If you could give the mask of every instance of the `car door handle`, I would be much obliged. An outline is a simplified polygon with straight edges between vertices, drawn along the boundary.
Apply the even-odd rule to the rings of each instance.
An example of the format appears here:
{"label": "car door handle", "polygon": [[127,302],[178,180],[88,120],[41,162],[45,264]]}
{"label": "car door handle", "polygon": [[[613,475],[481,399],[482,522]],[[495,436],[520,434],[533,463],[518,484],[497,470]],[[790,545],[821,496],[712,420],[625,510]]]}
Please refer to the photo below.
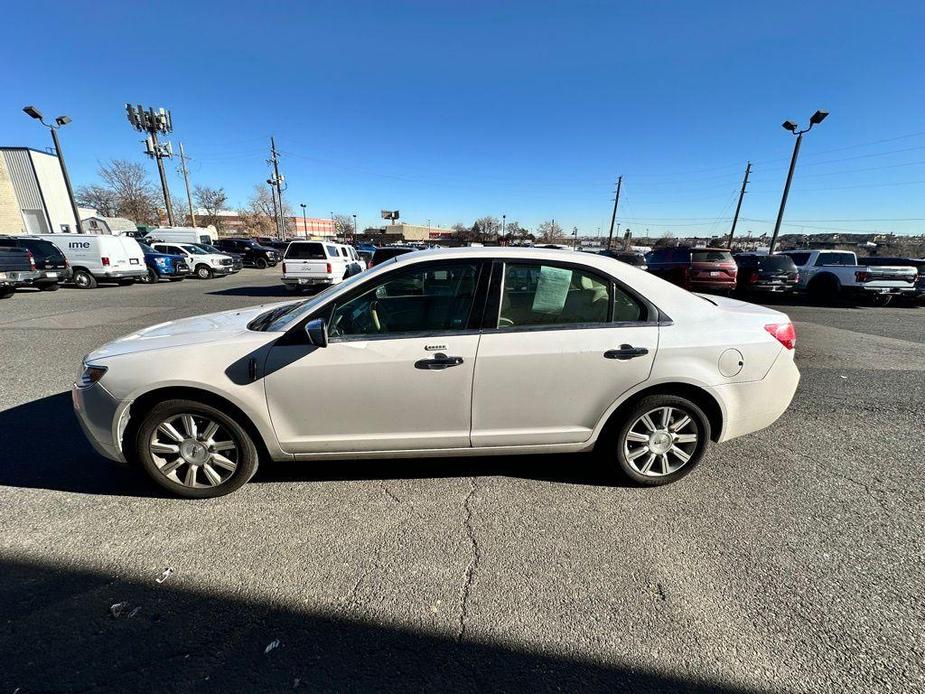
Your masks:
{"label": "car door handle", "polygon": [[436,353],[432,359],[423,359],[416,361],[414,365],[416,369],[433,370],[442,370],[451,367],[461,365],[464,361],[462,357],[456,356],[448,356],[442,353]]}
{"label": "car door handle", "polygon": [[648,348],[634,347],[628,344],[623,344],[620,348],[606,351],[603,356],[608,359],[627,360],[646,355],[649,353]]}

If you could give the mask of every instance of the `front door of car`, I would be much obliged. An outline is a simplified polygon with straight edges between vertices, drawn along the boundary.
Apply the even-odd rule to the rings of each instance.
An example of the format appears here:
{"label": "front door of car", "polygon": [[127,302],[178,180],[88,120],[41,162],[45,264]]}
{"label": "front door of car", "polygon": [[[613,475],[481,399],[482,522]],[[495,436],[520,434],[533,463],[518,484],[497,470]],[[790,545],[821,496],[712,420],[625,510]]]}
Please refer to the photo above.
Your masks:
{"label": "front door of car", "polygon": [[539,261],[527,263],[511,261],[496,269],[486,312],[486,327],[480,341],[474,378],[471,439],[473,447],[484,447],[576,443],[588,440],[606,410],[621,394],[649,377],[658,342],[658,326],[653,309],[609,278],[583,266],[554,262]]}
{"label": "front door of car", "polygon": [[478,261],[420,263],[367,281],[324,308],[329,337],[327,347],[313,347],[303,338],[302,327],[297,325],[270,351],[265,367],[265,384],[269,413],[282,449],[295,455],[328,452],[468,448],[471,417],[471,388],[479,337],[478,327],[484,297],[475,298],[483,263]]}

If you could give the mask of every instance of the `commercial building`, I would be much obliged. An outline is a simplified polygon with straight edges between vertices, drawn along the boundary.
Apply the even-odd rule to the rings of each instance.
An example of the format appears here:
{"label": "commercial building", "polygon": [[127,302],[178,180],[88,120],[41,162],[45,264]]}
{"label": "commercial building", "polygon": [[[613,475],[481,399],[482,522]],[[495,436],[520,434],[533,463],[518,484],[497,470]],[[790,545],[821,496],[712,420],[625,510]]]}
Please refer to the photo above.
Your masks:
{"label": "commercial building", "polygon": [[381,232],[388,238],[396,241],[417,242],[437,242],[450,239],[453,233],[452,229],[435,226],[421,225],[417,225],[405,223],[396,223],[398,224],[387,225],[381,228]]}
{"label": "commercial building", "polygon": [[317,238],[333,238],[336,234],[335,221],[329,218],[318,218],[308,217],[304,219],[300,216],[286,217],[288,227],[292,236],[296,237]]}
{"label": "commercial building", "polygon": [[12,234],[79,233],[79,226],[72,210],[59,160],[56,154],[23,147],[0,147],[0,233]]}

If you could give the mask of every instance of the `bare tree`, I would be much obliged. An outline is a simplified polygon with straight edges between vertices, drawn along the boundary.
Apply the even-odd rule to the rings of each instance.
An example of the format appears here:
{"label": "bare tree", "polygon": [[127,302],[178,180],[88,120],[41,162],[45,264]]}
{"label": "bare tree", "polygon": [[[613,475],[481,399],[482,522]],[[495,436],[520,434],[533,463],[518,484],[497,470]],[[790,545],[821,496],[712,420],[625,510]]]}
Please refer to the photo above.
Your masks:
{"label": "bare tree", "polygon": [[348,238],[353,232],[353,218],[349,215],[339,215],[334,215],[335,234],[342,238]]}
{"label": "bare tree", "polygon": [[189,206],[186,198],[171,194],[171,200],[175,218],[175,222],[181,225],[191,224],[189,210]]}
{"label": "bare tree", "polygon": [[75,196],[77,204],[81,207],[91,208],[95,209],[100,216],[107,217],[112,217],[116,216],[118,207],[116,195],[111,189],[95,184],[94,185],[82,186],[75,191]]}
{"label": "bare tree", "polygon": [[474,227],[477,227],[479,232],[484,240],[492,240],[500,234],[501,228],[501,224],[499,220],[492,216],[483,216],[476,220]]}
{"label": "bare tree", "polygon": [[158,224],[159,208],[162,203],[157,187],[151,182],[143,165],[123,160],[113,160],[105,164],[101,164],[98,173],[104,184],[81,187],[76,196],[81,203],[109,213],[103,216],[119,216],[127,218],[139,224]]}
{"label": "bare tree", "polygon": [[211,225],[215,226],[216,230],[221,231],[224,226],[224,222],[222,218],[219,214],[224,208],[227,203],[227,196],[223,188],[214,188],[207,186],[196,185],[194,189],[194,196],[196,203],[205,213],[202,223],[206,226]]}
{"label": "bare tree", "polygon": [[564,238],[563,228],[553,220],[548,220],[540,224],[537,228],[537,232],[538,240],[543,243],[561,243]]}
{"label": "bare tree", "polygon": [[[251,235],[260,236],[276,236],[277,232],[276,221],[274,217],[275,209],[273,198],[269,188],[263,185],[255,185],[253,194],[249,200],[247,208],[239,209],[238,213],[244,223],[244,227]],[[283,213],[286,233],[291,233],[293,226],[292,217],[293,213],[289,205],[284,202]]]}

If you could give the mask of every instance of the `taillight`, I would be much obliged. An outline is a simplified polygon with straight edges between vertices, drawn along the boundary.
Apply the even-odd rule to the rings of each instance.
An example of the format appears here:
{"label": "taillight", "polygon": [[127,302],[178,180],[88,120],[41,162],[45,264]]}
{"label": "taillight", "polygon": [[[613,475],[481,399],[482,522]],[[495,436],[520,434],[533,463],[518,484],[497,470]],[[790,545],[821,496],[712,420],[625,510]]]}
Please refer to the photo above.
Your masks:
{"label": "taillight", "polygon": [[867,271],[856,271],[855,274],[857,282],[861,282],[863,283],[867,282],[871,280],[871,273]]}
{"label": "taillight", "polygon": [[104,266],[109,266],[110,264],[110,259],[107,257],[102,257],[101,259],[103,267]]}
{"label": "taillight", "polygon": [[768,324],[763,327],[768,332],[786,348],[791,350],[795,348],[796,338],[795,328],[791,322],[780,324]]}
{"label": "taillight", "polygon": [[33,254],[32,255],[31,251],[27,251],[27,253],[29,260],[31,269],[34,270],[36,269],[36,265]]}
{"label": "taillight", "polygon": [[285,262],[283,262],[282,265],[282,272],[284,275],[287,271]]}
{"label": "taillight", "polygon": [[759,279],[759,271],[754,269],[749,271],[747,281],[750,283],[757,283]]}
{"label": "taillight", "polygon": [[332,274],[333,272],[332,264],[329,261],[326,265],[326,271],[328,274]]}

